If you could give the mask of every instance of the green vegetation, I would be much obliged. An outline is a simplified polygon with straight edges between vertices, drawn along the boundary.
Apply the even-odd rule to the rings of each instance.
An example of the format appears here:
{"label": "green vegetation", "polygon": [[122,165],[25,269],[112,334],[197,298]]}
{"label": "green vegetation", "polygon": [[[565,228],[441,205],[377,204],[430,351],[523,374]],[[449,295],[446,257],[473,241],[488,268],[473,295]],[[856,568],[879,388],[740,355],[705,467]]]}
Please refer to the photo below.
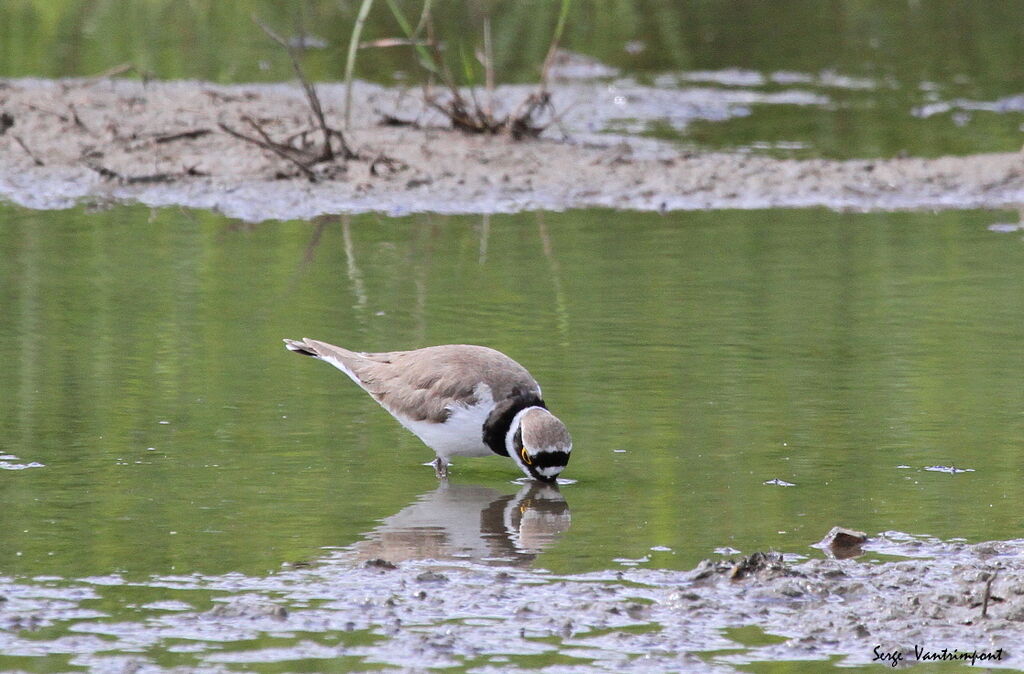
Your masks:
{"label": "green vegetation", "polygon": [[[1010,66],[1024,61],[1024,46],[1017,28],[1024,23],[1024,7],[1018,3],[979,3],[968,0],[933,0],[927,3],[895,3],[883,0],[761,2],[646,0],[578,0],[572,4],[563,41],[566,47],[634,72],[740,67],[816,72],[824,67],[855,75],[893,76],[907,83],[948,81],[961,74],[974,78],[978,93],[1024,89],[1024,70]],[[219,81],[282,80],[291,76],[286,56],[268,53],[261,35],[248,19],[254,13],[284,33],[309,33],[328,42],[327,49],[311,51],[309,69],[316,79],[343,80],[350,35],[362,2],[245,0],[228,3],[211,0],[140,0],[126,4],[121,0],[6,0],[0,4],[0,76],[88,76],[128,61],[163,78],[195,78]],[[561,10],[561,0],[518,0],[514,2],[456,1],[435,3],[432,12],[440,34],[464,36],[466,42],[479,42],[484,16],[491,17],[497,70],[518,81],[535,81]],[[371,57],[360,60],[358,76],[388,82],[396,71],[412,72],[415,63],[408,49],[375,49]],[[379,2],[365,24],[364,39],[401,36],[400,26]],[[643,42],[641,51],[625,51],[625,44],[636,39]]]}
{"label": "green vegetation", "polygon": [[[419,23],[414,27],[395,0],[387,0],[387,4],[417,56],[420,65],[429,77],[424,93],[425,103],[447,117],[454,128],[469,133],[508,134],[515,139],[538,136],[550,124],[550,119],[540,120],[553,110],[547,86],[548,73],[561,41],[572,4],[571,0],[561,0],[557,23],[540,70],[539,87],[517,105],[502,114],[495,109],[493,101],[496,81],[490,14],[483,16],[482,48],[468,48],[459,35],[451,36],[457,46],[456,50],[435,28],[430,0],[424,2]],[[458,52],[458,68],[454,67],[445,52]],[[430,84],[438,83],[445,93],[439,95],[432,92]],[[483,103],[476,91],[481,85],[485,88]],[[351,81],[347,79],[346,106],[348,105]],[[461,72],[461,79],[452,73]]]}

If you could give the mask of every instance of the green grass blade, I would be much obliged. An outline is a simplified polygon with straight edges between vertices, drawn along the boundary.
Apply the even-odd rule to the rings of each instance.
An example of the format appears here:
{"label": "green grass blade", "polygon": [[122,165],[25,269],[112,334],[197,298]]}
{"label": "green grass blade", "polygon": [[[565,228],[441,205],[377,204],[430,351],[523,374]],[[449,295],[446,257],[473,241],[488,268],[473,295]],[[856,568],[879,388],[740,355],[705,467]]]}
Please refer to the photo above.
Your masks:
{"label": "green grass blade", "polygon": [[573,0],[562,0],[560,9],[559,16],[549,49],[542,66],[540,79],[542,88],[546,88],[548,73],[563,34],[571,6]]}
{"label": "green grass blade", "polygon": [[476,70],[473,64],[473,57],[469,55],[461,42],[459,44],[459,54],[465,81],[469,86],[474,86],[477,84],[476,77]]}
{"label": "green grass blade", "polygon": [[421,66],[433,74],[440,76],[441,72],[440,67],[428,49],[418,40],[417,33],[402,12],[398,6],[396,0],[387,0],[390,10],[403,31],[412,43],[417,52]]}
{"label": "green grass blade", "polygon": [[361,33],[370,9],[374,0],[363,0],[356,19],[350,39],[345,69],[344,126],[347,131],[350,124],[351,96],[354,70]]}

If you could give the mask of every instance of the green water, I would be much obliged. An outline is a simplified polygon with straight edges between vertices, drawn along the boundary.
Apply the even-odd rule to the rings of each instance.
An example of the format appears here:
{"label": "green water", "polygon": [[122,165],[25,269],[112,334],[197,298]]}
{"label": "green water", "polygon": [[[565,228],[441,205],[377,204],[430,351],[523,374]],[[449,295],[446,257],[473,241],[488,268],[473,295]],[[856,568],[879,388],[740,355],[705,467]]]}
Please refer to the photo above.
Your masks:
{"label": "green water", "polygon": [[[662,73],[740,68],[767,75],[781,71],[810,76],[815,82],[753,86],[754,90],[810,89],[830,99],[824,107],[754,105],[748,116],[698,124],[675,136],[687,146],[730,149],[769,146],[774,153],[797,156],[865,157],[906,153],[925,156],[1020,149],[1023,118],[1019,104],[1011,111],[947,112],[923,119],[913,116],[913,109],[938,101],[972,100],[990,102],[1024,92],[1023,4],[1014,0],[895,2],[891,0],[791,0],[783,2],[636,0],[629,2],[573,1],[562,45],[620,69],[621,74],[648,83]],[[304,65],[314,80],[342,80],[346,49],[359,2],[323,0],[297,2],[190,0],[5,0],[0,5],[0,76],[89,77],[126,63],[156,78],[191,78],[223,82],[278,81],[294,77],[287,57],[250,21],[254,14],[286,36],[311,35],[323,46],[305,51]],[[550,0],[491,2],[462,0],[433,3],[437,32],[452,56],[480,49],[485,14],[492,18],[494,63],[499,81],[534,82],[548,48],[560,3]],[[405,47],[361,51],[356,76],[390,84],[410,84],[422,79],[414,54]],[[403,35],[385,2],[376,2],[362,37],[371,41]],[[819,81],[821,72],[867,81],[867,89],[828,86]],[[412,18],[422,4],[410,1],[401,5]]]}
{"label": "green water", "polygon": [[[129,577],[198,571],[260,573],[362,541],[376,526],[437,489],[428,451],[334,368],[286,352],[280,338],[310,336],[361,349],[396,349],[451,342],[490,344],[523,362],[541,382],[547,402],[573,432],[575,447],[562,492],[572,524],[531,563],[565,573],[618,567],[621,559],[650,558],[646,565],[687,568],[724,545],[746,552],[770,548],[803,554],[834,525],[981,540],[1019,536],[1023,490],[1018,476],[1023,439],[1024,241],[986,226],[1018,218],[1005,212],[865,214],[789,211],[644,214],[597,211],[491,217],[338,218],[246,226],[209,213],[125,207],[99,212],[38,212],[3,206],[0,218],[0,450],[9,465],[44,465],[0,472],[0,574],[77,577],[120,572]],[[458,460],[453,483],[474,488],[479,507],[520,490],[512,463],[496,458]],[[926,471],[932,465],[974,470],[955,474]]]}
{"label": "green water", "polygon": [[[972,91],[983,96],[1000,89],[1024,86],[1024,72],[1010,65],[1024,60],[1024,48],[1019,33],[1024,7],[1013,1],[929,0],[925,2],[891,2],[884,0],[793,0],[783,3],[738,3],[724,0],[684,3],[667,0],[633,0],[626,2],[573,0],[563,45],[629,71],[641,73],[735,67],[812,72],[830,68],[854,76],[894,76],[941,82],[972,74]],[[224,81],[289,78],[288,62],[266,48],[265,39],[249,18],[254,14],[288,34],[308,33],[328,43],[325,48],[312,50],[312,69],[323,77],[339,79],[344,71],[344,54],[359,2],[246,0],[228,3],[211,0],[137,0],[7,0],[0,6],[1,30],[0,72],[7,76],[84,76],[129,61],[163,78],[197,78]],[[561,3],[555,0],[492,2],[462,0],[433,3],[434,18],[443,37],[469,43],[477,42],[485,13],[492,17],[496,66],[511,79],[531,80],[546,51]],[[363,65],[370,76],[383,79],[414,63],[401,49],[373,50]],[[402,31],[384,2],[376,2],[362,37],[367,40],[400,36]],[[401,4],[411,18],[423,3],[409,2]]]}

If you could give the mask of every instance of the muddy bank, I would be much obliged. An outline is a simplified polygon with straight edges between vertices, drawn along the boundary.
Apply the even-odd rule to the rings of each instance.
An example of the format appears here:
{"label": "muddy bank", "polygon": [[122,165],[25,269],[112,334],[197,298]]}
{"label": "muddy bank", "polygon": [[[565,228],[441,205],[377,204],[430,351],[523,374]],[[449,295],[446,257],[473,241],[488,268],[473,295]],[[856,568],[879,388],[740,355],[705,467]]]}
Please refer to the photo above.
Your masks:
{"label": "muddy bank", "polygon": [[[288,84],[219,86],[200,82],[148,82],[99,78],[95,80],[0,80],[0,111],[5,120],[0,138],[0,197],[33,208],[62,208],[84,201],[129,200],[156,206],[178,205],[214,209],[245,220],[308,218],[325,213],[378,211],[395,214],[414,212],[468,213],[601,207],[650,210],[824,206],[839,209],[876,210],[931,208],[999,207],[1024,202],[1024,158],[1012,153],[926,159],[853,160],[782,160],[748,154],[701,153],[635,136],[606,134],[610,121],[632,114],[619,108],[649,106],[658,114],[671,114],[674,126],[683,127],[691,119],[724,119],[750,105],[827,105],[827,97],[796,91],[765,93],[703,88],[669,90],[631,85],[579,82],[557,86],[553,104],[564,114],[540,139],[522,142],[450,132],[436,114],[424,110],[418,92],[403,93],[360,82],[348,139],[360,158],[319,166],[313,183],[286,160],[222,132],[218,121],[243,129],[242,117],[251,116],[275,139],[285,139],[313,127],[300,87]],[[341,127],[342,86],[320,85],[326,116],[333,126]],[[520,87],[500,87],[495,105],[513,108],[531,89]],[[416,126],[381,126],[386,114]]]}
{"label": "muddy bank", "polygon": [[[182,575],[131,583],[115,575],[73,580],[0,578],[0,654],[44,658],[105,671],[115,667],[147,671],[196,666],[206,671],[268,662],[332,661],[360,669],[389,665],[403,669],[462,666],[478,672],[503,671],[732,671],[735,666],[757,661],[826,660],[845,665],[873,662],[882,653],[899,653],[904,665],[929,652],[939,658],[974,652],[985,667],[1021,667],[1019,646],[1024,640],[1024,540],[968,545],[888,532],[866,543],[867,558],[783,560],[779,555],[761,556],[755,564],[738,565],[736,561],[707,561],[687,572],[638,568],[565,576],[534,570],[440,561],[360,562],[351,550],[336,551],[323,559],[262,577]],[[142,605],[125,597],[148,596]]]}

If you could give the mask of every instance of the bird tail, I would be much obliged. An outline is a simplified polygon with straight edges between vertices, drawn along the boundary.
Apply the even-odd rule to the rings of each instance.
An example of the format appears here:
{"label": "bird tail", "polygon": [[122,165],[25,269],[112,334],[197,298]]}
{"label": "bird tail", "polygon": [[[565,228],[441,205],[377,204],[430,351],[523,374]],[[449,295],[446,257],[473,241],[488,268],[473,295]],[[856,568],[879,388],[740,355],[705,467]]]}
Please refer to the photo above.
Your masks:
{"label": "bird tail", "polygon": [[284,339],[283,341],[287,349],[300,354],[313,357],[319,357],[319,355],[311,346],[306,344],[306,340],[301,341],[289,339]]}
{"label": "bird tail", "polygon": [[288,350],[325,361],[342,371],[360,387],[365,387],[360,378],[355,372],[353,366],[365,358],[359,354],[337,346],[307,338],[300,340],[284,339],[284,344]]}

